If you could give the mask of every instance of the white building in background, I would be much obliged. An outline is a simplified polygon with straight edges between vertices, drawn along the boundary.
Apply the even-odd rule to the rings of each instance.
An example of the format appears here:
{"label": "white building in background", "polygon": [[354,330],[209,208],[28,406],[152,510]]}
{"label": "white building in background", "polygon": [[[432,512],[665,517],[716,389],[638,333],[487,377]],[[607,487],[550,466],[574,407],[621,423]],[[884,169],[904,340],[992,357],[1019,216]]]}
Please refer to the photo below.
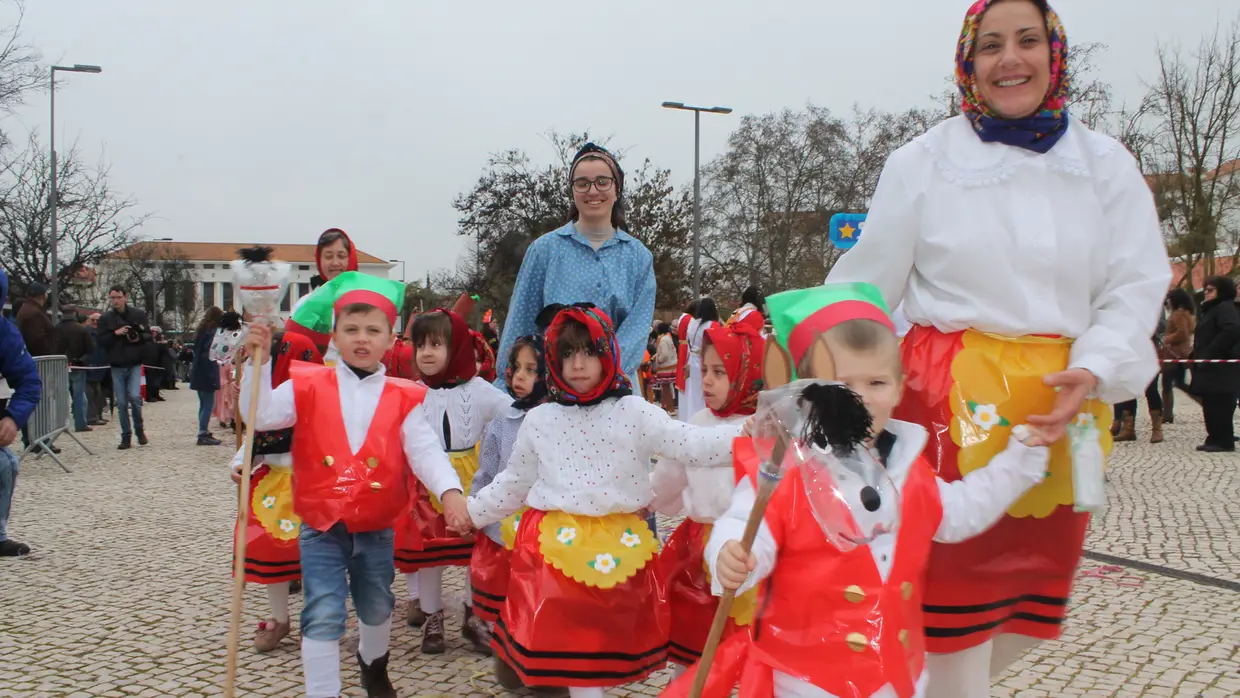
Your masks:
{"label": "white building in background", "polygon": [[[237,249],[259,245],[271,247],[275,259],[289,263],[292,267],[290,289],[282,304],[282,312],[289,313],[294,302],[311,291],[311,278],[317,275],[314,244],[288,244],[143,241],[113,253],[99,263],[92,286],[83,296],[93,298],[100,308],[106,307],[107,290],[115,283],[125,283],[139,274],[144,280],[142,292],[135,290],[131,300],[134,305],[146,308],[154,321],[172,331],[190,331],[205,309],[214,305],[227,310],[236,309],[238,302],[229,263],[238,258]],[[360,272],[388,279],[396,265],[358,249],[357,254]],[[175,268],[174,276],[181,278],[174,284],[160,284],[160,269]]]}

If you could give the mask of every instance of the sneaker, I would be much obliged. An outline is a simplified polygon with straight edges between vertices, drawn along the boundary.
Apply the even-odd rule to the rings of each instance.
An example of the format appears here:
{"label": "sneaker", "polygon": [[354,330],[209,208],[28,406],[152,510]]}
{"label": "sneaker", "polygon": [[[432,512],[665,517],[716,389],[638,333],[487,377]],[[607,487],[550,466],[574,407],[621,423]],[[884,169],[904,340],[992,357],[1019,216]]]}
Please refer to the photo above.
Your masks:
{"label": "sneaker", "polygon": [[406,622],[409,627],[420,627],[426,622],[427,614],[421,608],[419,600],[413,599],[407,603]]}
{"label": "sneaker", "polygon": [[80,433],[89,432],[93,432],[93,428],[88,425],[79,429],[75,428],[75,432]]}
{"label": "sneaker", "polygon": [[423,637],[420,651],[424,654],[442,654],[447,650],[444,635],[444,614],[442,610],[434,613],[427,614],[425,623],[423,627]]}
{"label": "sneaker", "polygon": [[219,446],[223,442],[208,434],[205,435],[200,435],[197,440],[197,446]]}
{"label": "sneaker", "polygon": [[281,623],[271,618],[260,622],[254,636],[254,647],[259,652],[265,653],[274,650],[284,638],[290,634],[291,628],[291,621]]}
{"label": "sneaker", "polygon": [[140,446],[144,446],[149,444],[149,441],[144,431],[139,431],[137,434],[138,438],[138,442]]}
{"label": "sneaker", "polygon": [[27,545],[10,539],[6,539],[0,542],[0,557],[19,557],[29,555],[32,549]]}
{"label": "sneaker", "polygon": [[475,651],[488,656],[492,654],[490,629],[487,623],[474,614],[471,606],[465,606],[465,617],[462,627],[462,637],[470,643]]}
{"label": "sneaker", "polygon": [[368,698],[397,698],[397,694],[388,676],[387,667],[390,651],[369,665],[362,660],[360,654],[356,655],[359,663],[361,684]]}

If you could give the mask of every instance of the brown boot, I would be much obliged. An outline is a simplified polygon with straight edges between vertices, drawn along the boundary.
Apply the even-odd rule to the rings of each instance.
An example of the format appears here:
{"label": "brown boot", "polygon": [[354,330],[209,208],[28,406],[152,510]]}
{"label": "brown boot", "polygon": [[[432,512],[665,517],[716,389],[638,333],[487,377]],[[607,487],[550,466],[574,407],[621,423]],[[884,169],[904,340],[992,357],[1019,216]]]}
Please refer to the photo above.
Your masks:
{"label": "brown boot", "polygon": [[1163,415],[1161,411],[1155,410],[1150,410],[1150,415],[1152,427],[1150,443],[1154,444],[1163,442]]}
{"label": "brown boot", "polygon": [[387,669],[390,653],[386,653],[369,665],[357,654],[360,670],[361,687],[366,691],[367,698],[397,698],[397,694],[388,676]]}
{"label": "brown boot", "polygon": [[426,621],[427,615],[422,609],[420,605],[420,601],[415,599],[409,601],[407,605],[406,620],[408,626],[413,627],[421,627]]}
{"label": "brown boot", "polygon": [[263,653],[270,652],[277,648],[281,641],[290,634],[292,623],[288,621],[281,623],[273,619],[268,619],[261,622],[254,636],[254,646],[257,651]]}
{"label": "brown boot", "polygon": [[446,650],[446,644],[444,636],[444,614],[442,610],[434,613],[427,614],[425,623],[422,629],[423,636],[420,651],[424,654],[443,654]]}
{"label": "brown boot", "polygon": [[1135,418],[1133,413],[1125,411],[1121,416],[1120,427],[1114,439],[1117,442],[1128,442],[1136,440],[1135,427]]}
{"label": "brown boot", "polygon": [[514,669],[505,662],[498,656],[494,656],[493,670],[498,683],[504,688],[511,691],[515,691],[524,687],[524,684]]}
{"label": "brown boot", "polygon": [[487,623],[474,614],[471,606],[465,606],[465,617],[462,627],[462,636],[472,645],[474,650],[488,656],[492,654],[490,629]]}

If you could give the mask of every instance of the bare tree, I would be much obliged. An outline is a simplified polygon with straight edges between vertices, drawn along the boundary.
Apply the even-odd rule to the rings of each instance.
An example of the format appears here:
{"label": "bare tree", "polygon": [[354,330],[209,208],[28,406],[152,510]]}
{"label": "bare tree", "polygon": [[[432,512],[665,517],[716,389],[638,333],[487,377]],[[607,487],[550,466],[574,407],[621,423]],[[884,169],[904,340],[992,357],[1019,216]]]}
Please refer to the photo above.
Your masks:
{"label": "bare tree", "polygon": [[127,287],[135,304],[146,309],[153,324],[172,330],[187,331],[195,326],[200,316],[197,300],[197,277],[186,255],[175,244],[141,241],[130,244],[108,256],[109,278],[106,285],[119,284]]}
{"label": "bare tree", "polygon": [[1240,233],[1240,179],[1236,170],[1240,165],[1240,18],[1228,28],[1220,28],[1204,39],[1194,53],[1186,55],[1177,47],[1160,46],[1158,53],[1160,70],[1143,104],[1147,125],[1144,157],[1154,192],[1172,256],[1181,257],[1185,263],[1185,273],[1178,283],[1189,281],[1198,265],[1203,265],[1206,275],[1215,273],[1218,252],[1231,256],[1234,270],[1237,254],[1236,246]]}
{"label": "bare tree", "polygon": [[[0,7],[8,6],[4,12],[12,17],[4,26],[0,26],[0,99],[0,111],[7,114],[23,104],[29,93],[46,89],[49,85],[49,77],[40,52],[22,40],[21,33],[25,10],[24,2],[20,0],[1,0]],[[0,131],[0,149],[10,144],[7,135]]]}
{"label": "bare tree", "polygon": [[[59,227],[58,256],[59,260],[58,279],[62,288],[67,288],[78,273],[132,242],[136,231],[149,216],[135,213],[136,202],[115,192],[109,187],[107,166],[83,167],[75,147],[58,159]],[[51,221],[50,194],[50,159],[47,149],[32,134],[25,150],[17,154],[0,174],[0,256],[11,274],[24,284],[34,281],[50,284]]]}

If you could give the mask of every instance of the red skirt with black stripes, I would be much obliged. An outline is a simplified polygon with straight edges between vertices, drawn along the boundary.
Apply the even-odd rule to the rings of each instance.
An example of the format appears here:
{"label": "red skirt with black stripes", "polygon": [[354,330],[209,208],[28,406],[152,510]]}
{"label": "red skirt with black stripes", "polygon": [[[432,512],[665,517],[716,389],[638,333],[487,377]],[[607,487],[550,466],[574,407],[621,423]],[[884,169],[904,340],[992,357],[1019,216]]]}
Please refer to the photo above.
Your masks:
{"label": "red skirt with black stripes", "polygon": [[[301,577],[298,535],[300,520],[292,512],[292,493],[289,474],[276,472],[266,465],[262,465],[251,474],[252,500],[246,525],[236,527],[235,535],[245,534],[247,538],[244,565],[244,575],[246,583],[271,584],[294,581]],[[269,485],[279,479],[278,486],[264,486],[264,481]]]}
{"label": "red skirt with black stripes", "polygon": [[653,561],[622,583],[605,590],[573,581],[545,561],[539,549],[539,524],[545,512],[530,510],[523,517],[511,558],[508,593],[493,635],[492,645],[499,657],[515,670],[525,684],[541,686],[604,687],[640,681],[666,666],[670,616],[662,597],[661,582]]}
{"label": "red skirt with black stripes", "polygon": [[[923,603],[927,652],[950,653],[974,647],[1003,632],[1051,640],[1060,635],[1075,574],[1080,560],[1089,519],[1088,514],[1076,513],[1071,505],[1060,505],[1044,517],[1005,515],[996,525],[978,537],[956,544],[934,544],[929,562]],[[952,439],[955,417],[952,410],[969,397],[954,376],[988,373],[1005,390],[1046,390],[1041,409],[1048,411],[1055,398],[1050,388],[1017,386],[993,367],[965,365],[974,355],[958,358],[965,347],[962,333],[944,334],[933,328],[916,325],[902,341],[902,357],[906,375],[905,396],[893,416],[926,427],[930,437],[923,453],[943,480],[950,482],[962,479],[959,463],[961,449]],[[999,393],[986,401],[997,400],[1000,416],[1007,407]],[[1020,423],[1025,415],[1012,413],[1012,423]],[[1014,345],[1010,352],[1022,350]]]}
{"label": "red skirt with black stripes", "polygon": [[430,494],[419,480],[416,485],[416,498],[413,504],[413,518],[416,525],[403,532],[398,526],[395,540],[394,553],[395,566],[403,573],[412,573],[424,568],[432,568],[450,566],[469,566],[472,557],[474,541],[459,536],[449,531],[444,515],[437,511],[431,503]]}
{"label": "red skirt with black stripes", "polygon": [[507,598],[510,574],[510,555],[503,545],[480,533],[476,538],[469,570],[474,613],[481,619],[489,623],[496,622]]}

